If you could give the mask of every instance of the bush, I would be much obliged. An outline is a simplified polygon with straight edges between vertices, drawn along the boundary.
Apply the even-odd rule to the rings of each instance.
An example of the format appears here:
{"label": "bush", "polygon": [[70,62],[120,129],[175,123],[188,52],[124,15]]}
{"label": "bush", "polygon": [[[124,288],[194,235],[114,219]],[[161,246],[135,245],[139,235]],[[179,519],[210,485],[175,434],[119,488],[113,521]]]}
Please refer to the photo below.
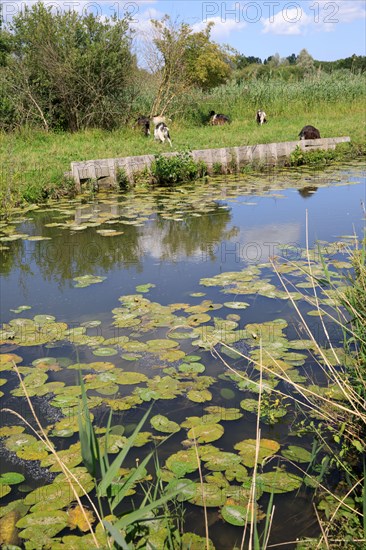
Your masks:
{"label": "bush", "polygon": [[204,176],[207,172],[206,166],[202,161],[196,162],[192,157],[190,151],[184,151],[170,157],[163,156],[159,154],[155,156],[155,160],[151,168],[153,178],[155,183],[162,185],[173,185],[180,182],[192,181]]}

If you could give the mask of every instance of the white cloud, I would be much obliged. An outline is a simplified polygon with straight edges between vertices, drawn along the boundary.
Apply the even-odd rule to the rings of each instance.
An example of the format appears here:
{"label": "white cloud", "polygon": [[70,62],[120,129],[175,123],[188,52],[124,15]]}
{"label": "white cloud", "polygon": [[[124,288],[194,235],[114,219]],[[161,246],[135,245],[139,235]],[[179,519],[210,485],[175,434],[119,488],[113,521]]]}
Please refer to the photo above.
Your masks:
{"label": "white cloud", "polygon": [[275,14],[270,17],[261,19],[263,27],[262,33],[278,35],[305,35],[308,31],[323,32],[330,32],[336,30],[336,25],[340,23],[349,24],[355,21],[366,18],[366,8],[365,3],[361,0],[319,0],[315,2],[308,0],[305,3],[295,2],[288,3],[288,8],[286,8],[286,4]]}
{"label": "white cloud", "polygon": [[234,32],[240,31],[247,26],[247,22],[243,21],[238,22],[233,19],[226,19],[224,20],[220,17],[213,17],[209,18],[203,22],[196,23],[192,25],[193,32],[199,32],[206,28],[208,23],[212,22],[215,24],[212,28],[211,35],[212,39],[216,41],[220,41],[229,37]]}
{"label": "white cloud", "polygon": [[263,25],[263,33],[270,33],[278,35],[298,35],[306,33],[306,29],[312,22],[312,17],[305,13],[303,9],[299,5],[296,7],[281,10],[273,16],[262,20],[261,21]]}

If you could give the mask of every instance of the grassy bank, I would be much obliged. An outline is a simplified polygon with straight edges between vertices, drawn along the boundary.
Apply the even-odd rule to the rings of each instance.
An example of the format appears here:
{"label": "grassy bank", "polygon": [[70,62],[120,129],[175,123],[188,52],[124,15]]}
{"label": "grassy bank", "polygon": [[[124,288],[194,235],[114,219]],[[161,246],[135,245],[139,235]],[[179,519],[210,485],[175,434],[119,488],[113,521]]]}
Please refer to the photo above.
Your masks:
{"label": "grassy bank", "polygon": [[[68,133],[51,133],[30,129],[24,129],[8,134],[0,134],[0,161],[2,166],[0,180],[0,208],[3,212],[15,205],[30,202],[39,202],[50,196],[55,197],[72,193],[73,183],[63,178],[63,174],[70,169],[70,162],[102,158],[160,153],[171,149],[129,128],[123,128],[110,132],[95,129],[72,134]],[[174,120],[169,124],[173,143],[173,150],[201,149],[227,146],[225,147],[296,140],[303,125],[312,124],[319,128],[322,137],[329,137],[349,135],[354,146],[351,155],[355,156],[365,150],[365,133],[363,121],[365,117],[363,103],[357,99],[352,104],[339,102],[330,104],[323,102],[309,110],[304,104],[302,110],[291,110],[281,115],[268,113],[269,123],[261,127],[256,126],[253,116],[246,115],[234,117],[230,126],[213,127]]]}

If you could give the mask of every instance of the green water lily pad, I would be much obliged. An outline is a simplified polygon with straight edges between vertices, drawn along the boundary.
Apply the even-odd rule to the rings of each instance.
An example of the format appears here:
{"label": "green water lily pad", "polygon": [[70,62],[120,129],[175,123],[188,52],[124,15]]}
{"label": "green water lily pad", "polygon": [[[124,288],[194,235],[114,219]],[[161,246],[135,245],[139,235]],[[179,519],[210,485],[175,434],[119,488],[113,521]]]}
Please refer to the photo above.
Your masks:
{"label": "green water lily pad", "polygon": [[228,481],[238,481],[236,482],[241,483],[248,477],[248,473],[246,468],[241,464],[232,464],[225,472],[225,476]]}
{"label": "green water lily pad", "polygon": [[220,395],[226,400],[231,400],[235,399],[235,393],[232,389],[228,388],[222,388],[220,391]]}
{"label": "green water lily pad", "polygon": [[248,507],[245,505],[239,505],[229,504],[223,506],[220,511],[222,518],[228,523],[232,525],[239,526],[245,526],[246,520],[248,513]]}
{"label": "green water lily pad", "polygon": [[198,465],[196,453],[194,449],[191,449],[178,451],[177,453],[170,455],[166,461],[165,466],[175,474],[179,478],[184,477],[186,474],[194,472],[198,469]]}
{"label": "green water lily pad", "polygon": [[[246,439],[234,445],[234,448],[239,451],[243,464],[248,467],[254,467],[255,465],[256,448],[257,442],[255,439]],[[273,455],[278,452],[280,448],[280,444],[274,440],[265,439],[261,439],[260,442],[257,462],[260,463],[264,460],[263,459]]]}
{"label": "green water lily pad", "polygon": [[199,443],[207,443],[215,441],[221,437],[224,433],[224,428],[220,424],[214,423],[210,424],[205,422],[204,424],[192,427],[187,434],[190,439],[195,439]]}
{"label": "green water lily pad", "polygon": [[211,320],[211,316],[205,313],[200,313],[202,314],[197,314],[187,317],[187,321],[188,325],[195,327],[207,322]]}
{"label": "green water lily pad", "polygon": [[239,455],[229,452],[219,451],[218,449],[213,452],[205,454],[202,458],[205,463],[205,467],[210,470],[215,471],[224,471],[236,465],[239,465],[241,461],[241,457]]}
{"label": "green water lily pad", "polygon": [[0,499],[2,498],[11,492],[11,487],[8,485],[4,484],[0,484]]}
{"label": "green water lily pad", "polygon": [[236,301],[233,301],[229,302],[224,302],[223,306],[229,308],[234,309],[245,309],[250,306],[250,304],[246,302]]}
{"label": "green water lily pad", "polygon": [[107,347],[101,347],[94,350],[92,351],[93,355],[98,356],[114,356],[118,354],[118,351],[113,348]]}
{"label": "green water lily pad", "polygon": [[179,344],[173,340],[169,339],[156,339],[154,340],[149,340],[146,342],[148,349],[148,351],[153,353],[157,352],[161,352],[163,350],[167,350],[172,348],[176,348]]}
{"label": "green water lily pad", "polygon": [[155,415],[150,419],[150,423],[154,429],[155,428],[158,431],[165,433],[175,433],[181,430],[180,425],[173,421],[170,421],[166,416],[160,415]]}
{"label": "green water lily pad", "polygon": [[201,373],[205,371],[205,367],[202,363],[194,362],[190,362],[192,363],[187,362],[180,365],[179,364],[178,370],[183,373],[189,373],[187,374],[194,373]]}
{"label": "green water lily pad", "polygon": [[139,384],[145,382],[149,380],[147,376],[145,374],[137,372],[130,372],[120,371],[117,378],[116,382],[119,384],[124,385],[132,385]]}
{"label": "green water lily pad", "polygon": [[283,493],[291,492],[297,489],[301,486],[302,482],[302,478],[294,474],[288,472],[282,469],[278,468],[277,470],[257,475],[256,482],[259,489],[265,492],[278,494]]}
{"label": "green water lily pad", "polygon": [[45,324],[54,322],[56,319],[54,316],[45,314],[40,314],[33,317],[34,322],[40,325],[44,325]]}
{"label": "green water lily pad", "polygon": [[10,311],[15,313],[17,314],[22,312],[26,310],[32,309],[32,307],[27,305],[23,305],[19,306],[15,309],[10,309]]}
{"label": "green water lily pad", "polygon": [[243,413],[237,408],[228,408],[217,406],[209,406],[204,408],[210,414],[217,414],[220,416],[220,420],[225,421],[237,420],[243,416]]}
{"label": "green water lily pad", "polygon": [[300,463],[310,463],[312,459],[312,456],[310,452],[303,448],[298,446],[293,445],[289,445],[287,449],[282,450],[281,453],[285,458],[287,458],[292,461]]}
{"label": "green water lily pad", "polygon": [[212,400],[212,395],[210,391],[206,389],[201,389],[203,390],[189,390],[187,393],[187,398],[191,401],[198,403],[201,403]]}
{"label": "green water lily pad", "polygon": [[84,288],[89,286],[93,284],[101,283],[107,278],[102,276],[86,275],[85,275],[77,277],[73,278],[74,281],[76,281],[75,288]]}
{"label": "green water lily pad", "polygon": [[25,479],[25,477],[21,474],[17,472],[8,472],[1,475],[0,476],[0,485],[12,485],[22,483]]}
{"label": "green water lily pad", "polygon": [[25,530],[20,532],[19,536],[22,538],[30,538],[29,535],[31,533],[33,543],[38,541],[41,536],[45,534],[50,537],[54,536],[66,527],[68,523],[68,517],[66,512],[59,510],[50,510],[46,511],[41,511],[29,514],[19,520],[16,525],[19,528]]}
{"label": "green water lily pad", "polygon": [[222,506],[225,502],[227,497],[225,491],[223,491],[220,483],[195,483],[195,493],[193,497],[188,501],[198,506],[215,507]]}
{"label": "green water lily pad", "polygon": [[136,286],[136,291],[142,293],[148,293],[150,289],[155,287],[157,285],[150,283],[146,283],[148,284],[144,284]]}

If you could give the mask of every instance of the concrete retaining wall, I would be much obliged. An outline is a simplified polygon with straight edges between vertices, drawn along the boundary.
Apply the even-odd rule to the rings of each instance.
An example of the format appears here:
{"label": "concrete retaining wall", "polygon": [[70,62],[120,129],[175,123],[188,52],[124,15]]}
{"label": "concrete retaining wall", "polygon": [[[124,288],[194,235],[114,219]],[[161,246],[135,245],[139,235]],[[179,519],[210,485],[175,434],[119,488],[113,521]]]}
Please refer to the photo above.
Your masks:
{"label": "concrete retaining wall", "polygon": [[[302,151],[335,149],[338,143],[350,142],[350,137],[327,138],[312,140],[305,140],[246,146],[214,149],[194,150],[191,154],[196,161],[202,161],[207,165],[208,173],[212,175],[214,165],[221,164],[223,172],[228,171],[233,172],[238,171],[246,165],[257,164],[272,166],[285,161],[298,146]],[[71,174],[79,190],[83,181],[90,180],[95,180],[104,185],[116,185],[118,170],[124,170],[130,183],[134,183],[137,174],[150,167],[155,158],[154,155],[143,155],[130,157],[102,159],[71,163]],[[163,153],[163,157],[171,157],[179,153]]]}

